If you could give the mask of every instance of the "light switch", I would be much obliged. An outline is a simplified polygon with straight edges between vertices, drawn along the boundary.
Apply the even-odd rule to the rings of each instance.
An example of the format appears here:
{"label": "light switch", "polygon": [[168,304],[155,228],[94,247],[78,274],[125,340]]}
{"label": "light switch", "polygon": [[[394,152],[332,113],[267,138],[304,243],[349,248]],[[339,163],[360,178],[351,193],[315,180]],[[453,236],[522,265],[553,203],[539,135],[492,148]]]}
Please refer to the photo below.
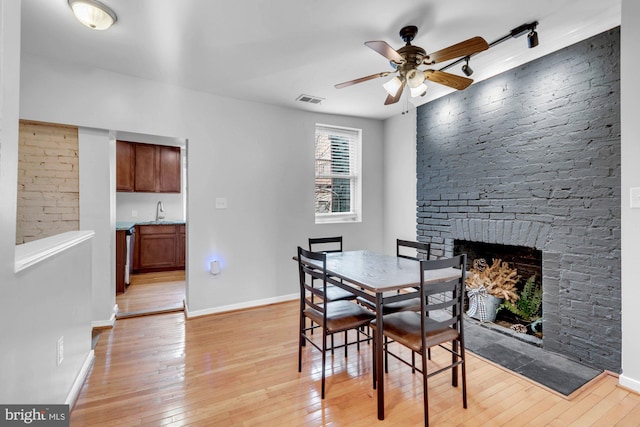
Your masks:
{"label": "light switch", "polygon": [[633,208],[640,208],[640,187],[630,188],[630,207]]}
{"label": "light switch", "polygon": [[226,209],[227,207],[227,198],[223,197],[220,197],[215,199],[215,205],[216,209]]}

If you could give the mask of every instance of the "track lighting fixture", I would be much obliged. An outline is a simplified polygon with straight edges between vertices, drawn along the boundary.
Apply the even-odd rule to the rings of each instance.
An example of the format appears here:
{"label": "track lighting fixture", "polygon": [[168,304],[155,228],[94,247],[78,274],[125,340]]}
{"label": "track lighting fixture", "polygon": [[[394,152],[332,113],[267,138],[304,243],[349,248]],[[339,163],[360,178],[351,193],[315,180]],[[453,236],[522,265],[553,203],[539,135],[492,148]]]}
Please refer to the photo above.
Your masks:
{"label": "track lighting fixture", "polygon": [[466,62],[462,67],[462,72],[467,76],[471,76],[473,73],[473,71],[469,65],[469,63],[470,57],[468,56],[464,58]]}
{"label": "track lighting fixture", "polygon": [[[527,44],[530,49],[538,46],[539,42],[538,35],[536,29],[539,22],[535,21],[530,23],[526,23],[513,29],[507,34],[489,44],[490,48],[511,38],[517,38],[527,33]],[[478,53],[475,53],[459,59],[448,64],[440,69],[439,71],[444,71],[464,61],[465,63],[462,67],[462,71],[466,76],[470,76],[474,72],[469,66],[469,61],[471,57],[476,55]]]}
{"label": "track lighting fixture", "polygon": [[535,27],[531,30],[527,36],[528,42],[528,47],[531,48],[537,47],[539,43],[538,36],[537,32],[535,31]]}
{"label": "track lighting fixture", "polygon": [[538,46],[538,35],[536,29],[538,22],[534,20],[534,22],[522,25],[518,27],[511,30],[510,34],[496,42],[502,41],[507,38],[511,37],[515,38],[519,37],[528,31],[527,38],[528,47],[531,48]]}

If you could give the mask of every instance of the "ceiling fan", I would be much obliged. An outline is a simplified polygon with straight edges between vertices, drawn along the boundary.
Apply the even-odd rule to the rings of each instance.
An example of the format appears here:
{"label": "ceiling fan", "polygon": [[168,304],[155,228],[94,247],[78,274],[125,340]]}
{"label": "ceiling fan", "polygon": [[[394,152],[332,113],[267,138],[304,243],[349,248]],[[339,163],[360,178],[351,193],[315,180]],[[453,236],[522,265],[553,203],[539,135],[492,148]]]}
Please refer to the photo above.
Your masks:
{"label": "ceiling fan", "polygon": [[387,58],[394,70],[381,72],[334,85],[338,89],[381,77],[385,77],[394,73],[399,73],[383,85],[388,93],[384,105],[394,104],[399,101],[405,86],[409,86],[412,96],[420,96],[426,93],[425,79],[460,90],[467,88],[473,81],[472,79],[433,69],[422,70],[417,67],[424,65],[431,65],[457,58],[469,56],[489,48],[488,43],[481,37],[474,37],[435,52],[429,54],[422,48],[411,44],[418,31],[417,26],[405,26],[398,33],[406,45],[395,51],[386,41],[366,41],[365,45]]}

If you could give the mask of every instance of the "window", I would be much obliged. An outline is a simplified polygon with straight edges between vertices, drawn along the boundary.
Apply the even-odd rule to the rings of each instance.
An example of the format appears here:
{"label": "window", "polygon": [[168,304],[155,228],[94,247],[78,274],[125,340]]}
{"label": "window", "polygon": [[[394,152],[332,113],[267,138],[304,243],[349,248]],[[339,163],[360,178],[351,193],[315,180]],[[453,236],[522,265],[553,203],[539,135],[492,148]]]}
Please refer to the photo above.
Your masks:
{"label": "window", "polygon": [[316,124],[315,153],[315,213],[316,223],[337,222],[355,222],[361,220],[361,193],[360,162],[361,130]]}

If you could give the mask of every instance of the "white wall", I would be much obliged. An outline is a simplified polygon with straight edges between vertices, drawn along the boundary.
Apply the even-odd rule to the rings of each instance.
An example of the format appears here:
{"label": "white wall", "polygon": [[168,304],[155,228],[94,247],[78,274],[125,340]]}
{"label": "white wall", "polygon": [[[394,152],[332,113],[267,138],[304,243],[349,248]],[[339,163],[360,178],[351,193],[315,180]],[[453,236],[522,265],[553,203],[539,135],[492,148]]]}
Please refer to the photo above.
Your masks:
{"label": "white wall", "polygon": [[640,158],[640,144],[637,136],[640,132],[640,124],[637,105],[640,92],[640,82],[637,77],[637,72],[640,66],[640,59],[637,54],[637,42],[640,38],[640,29],[637,24],[640,19],[640,4],[635,0],[622,0],[621,52],[621,70],[622,174],[621,185],[622,213],[622,243],[621,248],[622,262],[622,373],[619,383],[640,392],[640,339],[638,339],[638,330],[640,326],[640,311],[638,307],[640,296],[640,209],[630,209],[630,187],[640,187],[640,169],[638,165]]}
{"label": "white wall", "polygon": [[[188,140],[187,279],[187,303],[190,313],[199,314],[295,296],[298,284],[293,256],[297,245],[305,245],[309,236],[343,234],[346,249],[366,248],[382,250],[382,153],[383,125],[381,121],[317,114],[228,99],[95,69],[88,69],[26,55],[22,57],[20,118],[110,130],[181,138]],[[363,223],[343,225],[314,225],[313,185],[314,127],[317,122],[363,129]],[[214,280],[208,273],[208,262],[215,257],[221,261],[222,274]],[[228,209],[215,209],[215,197],[227,197]],[[94,197],[109,198],[107,193]]]}
{"label": "white wall", "polygon": [[91,230],[95,231],[92,265],[92,317],[95,327],[106,326],[111,326],[115,320],[115,257],[111,254],[115,253],[115,236],[112,230],[115,225],[115,140],[104,130],[85,128],[78,128],[80,192],[80,230]]}
{"label": "white wall", "polygon": [[[178,194],[172,193],[121,192],[116,192],[116,221],[141,222],[151,221],[156,219],[156,210],[158,201],[162,201],[164,209],[165,220],[185,220],[185,214],[184,203],[186,202],[183,193]],[[137,216],[133,216],[134,210]]]}
{"label": "white wall", "polygon": [[[0,325],[0,403],[37,403],[48,404],[65,403],[79,374],[91,355],[91,262],[91,241],[87,241],[74,248],[17,273],[15,269],[15,234],[17,179],[20,61],[20,0],[0,0],[0,146],[0,192],[2,199],[0,206]],[[56,365],[57,339],[64,336],[64,359],[60,365]]]}
{"label": "white wall", "polygon": [[417,240],[416,221],[416,202],[417,198],[416,189],[417,182],[416,169],[417,154],[416,149],[416,110],[412,109],[407,113],[385,120],[384,135],[384,224],[383,230],[384,252],[391,254],[396,254],[396,239]]}

